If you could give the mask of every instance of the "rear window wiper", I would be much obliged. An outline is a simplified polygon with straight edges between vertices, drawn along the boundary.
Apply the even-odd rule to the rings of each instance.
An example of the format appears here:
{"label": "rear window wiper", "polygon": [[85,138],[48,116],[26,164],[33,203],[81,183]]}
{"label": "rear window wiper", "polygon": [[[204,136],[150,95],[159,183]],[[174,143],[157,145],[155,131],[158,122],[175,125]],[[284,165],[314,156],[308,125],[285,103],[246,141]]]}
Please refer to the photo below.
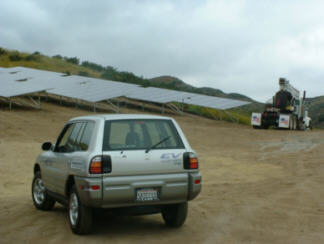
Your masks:
{"label": "rear window wiper", "polygon": [[151,146],[146,149],[145,153],[147,153],[152,149],[156,148],[156,147],[169,139],[170,139],[171,136],[169,136],[163,139],[157,143]]}

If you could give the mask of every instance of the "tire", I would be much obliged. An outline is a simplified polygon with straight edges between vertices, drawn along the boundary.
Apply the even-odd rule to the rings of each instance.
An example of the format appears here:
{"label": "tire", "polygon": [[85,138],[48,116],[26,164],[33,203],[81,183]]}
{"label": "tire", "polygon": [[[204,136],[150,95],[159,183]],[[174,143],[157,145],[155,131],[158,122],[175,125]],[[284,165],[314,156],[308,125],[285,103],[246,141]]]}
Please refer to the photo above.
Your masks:
{"label": "tire", "polygon": [[301,130],[301,123],[299,119],[296,119],[296,130]]}
{"label": "tire", "polygon": [[293,122],[294,122],[293,126],[293,130],[297,130],[297,117],[294,116]]}
{"label": "tire", "polygon": [[291,115],[289,118],[289,130],[293,130],[293,118]]}
{"label": "tire", "polygon": [[80,235],[87,234],[91,232],[92,218],[92,209],[83,205],[81,202],[79,197],[77,193],[75,185],[73,185],[70,191],[69,197],[68,208],[68,218],[72,232]]}
{"label": "tire", "polygon": [[306,127],[305,123],[303,123],[303,130],[306,131],[307,129],[307,125]]}
{"label": "tire", "polygon": [[184,202],[184,203],[169,205],[164,206],[164,207],[162,210],[162,216],[165,222],[166,226],[176,228],[182,226],[186,219],[188,211],[188,202]]}
{"label": "tire", "polygon": [[266,130],[269,129],[269,125],[263,125],[261,128]]}
{"label": "tire", "polygon": [[50,196],[49,196],[45,187],[43,181],[41,177],[41,173],[39,171],[35,173],[32,184],[32,197],[34,205],[37,209],[41,210],[45,210],[45,211],[53,209],[53,208],[55,204],[55,200]]}

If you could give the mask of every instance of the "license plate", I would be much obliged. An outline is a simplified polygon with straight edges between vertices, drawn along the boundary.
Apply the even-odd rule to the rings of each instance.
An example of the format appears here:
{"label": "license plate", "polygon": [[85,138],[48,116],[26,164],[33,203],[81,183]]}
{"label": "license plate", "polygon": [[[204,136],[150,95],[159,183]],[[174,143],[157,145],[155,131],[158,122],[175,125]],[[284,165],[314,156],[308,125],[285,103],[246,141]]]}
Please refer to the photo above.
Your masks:
{"label": "license plate", "polygon": [[139,201],[154,201],[159,200],[159,192],[157,188],[141,188],[136,190],[136,200]]}

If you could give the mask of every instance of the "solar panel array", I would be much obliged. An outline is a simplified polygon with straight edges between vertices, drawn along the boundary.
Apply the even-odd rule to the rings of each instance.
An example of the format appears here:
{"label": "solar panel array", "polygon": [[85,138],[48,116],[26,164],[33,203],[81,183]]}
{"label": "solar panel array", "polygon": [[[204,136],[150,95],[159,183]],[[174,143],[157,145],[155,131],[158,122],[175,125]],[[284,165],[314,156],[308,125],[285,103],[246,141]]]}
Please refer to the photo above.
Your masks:
{"label": "solar panel array", "polygon": [[250,103],[248,102],[238,100],[230,99],[204,95],[193,93],[171,90],[159,88],[150,87],[148,88],[142,88],[131,90],[126,96],[133,99],[145,101],[150,101],[163,104],[172,102],[176,102],[206,107],[223,110],[248,104]]}
{"label": "solar panel array", "polygon": [[137,88],[137,86],[131,84],[98,79],[84,77],[78,76],[70,76],[68,77],[64,77],[66,82],[67,79],[69,83],[68,86],[66,83],[48,91],[48,93],[78,99],[84,100],[90,102],[97,102],[111,99],[119,97],[124,96],[127,91]]}
{"label": "solar panel array", "polygon": [[[53,87],[52,81],[55,76],[59,77],[58,73],[55,74],[57,75],[51,74],[55,72],[38,71],[37,75],[30,69],[26,68],[22,68],[4,68],[0,70],[0,96],[5,97],[13,97],[33,93],[44,91]],[[46,73],[50,73],[47,76]]]}
{"label": "solar panel array", "polygon": [[191,93],[152,87],[145,88],[132,84],[92,78],[80,76],[66,76],[66,74],[21,67],[16,67],[12,68],[0,68],[0,97],[5,97],[7,98],[44,91],[50,94],[83,100],[89,102],[98,102],[115,98],[122,97],[143,101],[164,104],[176,102],[195,105],[223,110],[248,104],[250,102]]}

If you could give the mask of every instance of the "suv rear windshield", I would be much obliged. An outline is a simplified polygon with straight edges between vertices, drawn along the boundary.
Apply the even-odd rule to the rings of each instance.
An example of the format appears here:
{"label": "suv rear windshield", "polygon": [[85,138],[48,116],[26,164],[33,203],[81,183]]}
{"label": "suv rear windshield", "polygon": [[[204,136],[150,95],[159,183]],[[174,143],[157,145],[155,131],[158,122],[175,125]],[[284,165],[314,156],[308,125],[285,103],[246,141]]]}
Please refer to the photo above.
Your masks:
{"label": "suv rear windshield", "polygon": [[105,124],[103,144],[103,151],[112,150],[130,150],[147,149],[153,147],[156,149],[175,149],[184,148],[183,143],[174,125],[171,120],[155,119],[132,120],[118,120],[106,121]]}

